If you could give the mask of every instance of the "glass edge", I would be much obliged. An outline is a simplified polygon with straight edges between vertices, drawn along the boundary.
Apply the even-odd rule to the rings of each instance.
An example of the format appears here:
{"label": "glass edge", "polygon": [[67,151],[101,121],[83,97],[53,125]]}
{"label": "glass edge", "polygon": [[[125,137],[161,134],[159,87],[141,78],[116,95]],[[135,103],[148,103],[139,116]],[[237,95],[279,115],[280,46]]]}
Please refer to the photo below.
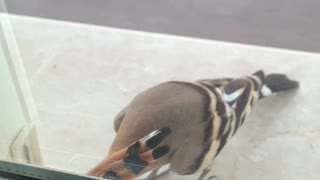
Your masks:
{"label": "glass edge", "polygon": [[73,173],[63,172],[58,170],[54,170],[42,167],[38,167],[33,165],[29,165],[0,160],[0,172],[12,174],[25,177],[48,180],[93,180],[102,179],[100,178],[91,177]]}

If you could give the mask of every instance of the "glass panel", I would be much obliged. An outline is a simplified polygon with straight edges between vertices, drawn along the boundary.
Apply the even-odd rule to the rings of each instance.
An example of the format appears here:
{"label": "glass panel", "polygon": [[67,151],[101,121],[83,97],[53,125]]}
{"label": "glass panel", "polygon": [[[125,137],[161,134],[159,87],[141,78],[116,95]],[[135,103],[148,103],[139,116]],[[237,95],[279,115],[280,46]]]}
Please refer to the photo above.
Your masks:
{"label": "glass panel", "polygon": [[21,93],[17,87],[17,83],[16,74],[14,74],[11,57],[8,47],[7,40],[5,37],[4,26],[7,26],[8,18],[5,11],[4,2],[1,0],[0,3],[1,12],[0,17],[1,24],[0,25],[0,36],[1,40],[0,49],[0,80],[1,84],[0,91],[0,116],[0,145],[0,159],[10,159],[14,157],[12,157],[11,146],[15,139],[18,135],[21,130],[26,126],[27,122],[27,117],[26,117],[24,104],[21,99]]}
{"label": "glass panel", "polygon": [[0,80],[1,84],[0,89],[0,169],[0,179],[34,179],[81,180],[93,180],[97,178],[91,178],[80,175],[70,174],[49,169],[41,168],[44,165],[38,141],[37,128],[39,123],[37,113],[29,87],[29,85],[20,56],[10,21],[10,17],[7,13],[4,1],[0,0]]}
{"label": "glass panel", "polygon": [[[139,144],[125,150],[133,143],[143,137],[150,138],[149,132],[168,126],[172,129],[171,135],[165,127],[161,133],[152,133],[152,135],[166,134],[162,146],[167,142],[173,150],[169,160],[173,164],[173,172],[165,175],[160,179],[198,179],[204,167],[209,169],[206,180],[215,175],[222,179],[254,179],[259,176],[263,179],[283,179],[288,178],[318,180],[319,176],[320,122],[314,114],[320,108],[315,99],[319,99],[319,77],[320,58],[319,54],[276,49],[142,32],[22,16],[9,15],[15,33],[26,72],[17,63],[19,59],[7,33],[2,40],[2,58],[7,58],[1,66],[6,89],[1,90],[5,100],[9,99],[17,103],[10,102],[15,111],[0,111],[9,118],[13,118],[12,128],[1,132],[11,133],[9,141],[15,140],[16,149],[9,146],[3,149],[3,158],[8,158],[7,153],[19,158],[18,148],[20,143],[15,137],[24,137],[24,129],[32,135],[33,144],[22,144],[35,149],[28,151],[27,162],[56,170],[52,172],[37,168],[28,169],[33,166],[19,166],[19,174],[27,168],[30,174],[53,177],[61,177],[62,172],[85,174],[103,160],[102,169],[115,162],[112,170],[121,173],[120,168],[129,173],[148,164],[134,153]],[[259,103],[241,129],[215,159],[213,169],[209,166],[222,142],[232,135],[231,130],[246,117],[255,103],[252,99],[269,94],[272,89],[265,87],[260,93],[257,87],[263,81],[268,85],[260,72],[248,79],[251,83],[238,82],[230,85],[228,78],[223,81],[205,81],[197,82],[193,80],[229,77],[242,77],[251,74],[259,69],[264,69],[266,73],[282,73],[301,82],[301,90],[281,93]],[[187,81],[176,86],[179,82],[165,84],[165,88],[149,88],[170,80]],[[166,146],[157,150],[156,156],[148,151],[148,161],[167,151]],[[25,88],[28,80],[35,98],[33,103]],[[235,107],[240,107],[246,111],[238,115],[238,119],[232,119],[236,113]],[[178,175],[198,168],[201,170],[189,176]],[[281,75],[280,82],[272,85],[290,84]],[[248,99],[242,102],[238,99],[243,92]],[[90,174],[96,176],[103,176],[104,171]],[[22,164],[6,164],[12,169]],[[38,107],[39,119],[38,122],[34,106]],[[239,84],[253,87],[237,88]],[[105,159],[110,151],[111,159]],[[259,92],[247,93],[254,89]],[[234,105],[236,99],[241,103]],[[148,171],[155,168],[147,166]],[[6,103],[0,106],[9,107]],[[128,106],[134,98],[134,103]],[[222,133],[218,139],[217,133]],[[164,138],[157,136],[156,140]],[[6,126],[4,121],[1,125]]]}
{"label": "glass panel", "polygon": [[22,105],[19,98],[10,69],[7,62],[8,58],[7,57],[4,49],[1,44],[0,53],[0,69],[1,67],[0,76],[1,87],[0,90],[0,112],[1,116],[0,125],[0,134],[1,140],[0,159],[6,159],[10,157],[10,146],[17,135],[22,129],[26,125],[26,121],[24,111],[23,113]]}

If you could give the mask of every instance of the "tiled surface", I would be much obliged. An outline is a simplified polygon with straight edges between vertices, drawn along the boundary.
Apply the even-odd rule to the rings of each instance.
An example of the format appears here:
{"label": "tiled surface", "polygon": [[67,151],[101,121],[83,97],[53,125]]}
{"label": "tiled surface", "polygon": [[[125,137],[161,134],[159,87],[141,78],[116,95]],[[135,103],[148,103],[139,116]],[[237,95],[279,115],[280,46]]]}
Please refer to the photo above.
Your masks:
{"label": "tiled surface", "polygon": [[[115,134],[113,130],[113,119],[117,112],[123,107],[139,92],[153,85],[169,80],[187,80],[228,76],[246,75],[258,69],[263,69],[267,72],[283,72],[300,81],[301,87],[298,91],[278,94],[263,101],[257,106],[243,127],[226,147],[216,160],[213,173],[223,180],[268,180],[272,179],[291,180],[307,179],[312,180],[318,180],[320,176],[319,164],[320,160],[320,123],[317,112],[320,108],[316,101],[319,97],[319,77],[320,55],[255,47],[178,37],[127,31],[116,29],[90,26],[22,17],[12,17],[12,21],[17,40],[30,82],[41,121],[39,125],[39,135],[46,166],[80,173],[84,173],[105,156]],[[165,179],[177,179],[173,174]]]}
{"label": "tiled surface", "polygon": [[138,1],[126,0],[32,0],[6,0],[8,6],[9,12],[13,13],[78,22],[131,29],[180,35],[251,44],[309,51],[320,52],[320,21],[318,20],[320,15],[320,1],[316,0],[270,0],[266,1],[248,0],[185,0],[181,1],[171,0],[140,0]]}

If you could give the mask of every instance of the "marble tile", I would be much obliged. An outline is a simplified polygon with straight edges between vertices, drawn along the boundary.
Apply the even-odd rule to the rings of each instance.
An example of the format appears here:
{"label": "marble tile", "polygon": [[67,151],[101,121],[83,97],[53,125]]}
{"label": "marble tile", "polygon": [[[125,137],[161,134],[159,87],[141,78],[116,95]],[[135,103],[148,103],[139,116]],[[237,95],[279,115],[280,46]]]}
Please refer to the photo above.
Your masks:
{"label": "marble tile", "polygon": [[79,173],[84,173],[105,156],[115,134],[113,130],[113,118],[136,94],[149,87],[167,80],[190,80],[194,79],[246,75],[262,68],[267,72],[282,72],[300,81],[302,87],[296,91],[280,93],[262,101],[256,107],[244,126],[225,148],[215,161],[214,170],[219,179],[232,180],[267,180],[271,179],[292,180],[306,179],[311,180],[318,180],[320,176],[320,124],[319,117],[316,113],[320,108],[319,79],[320,55],[308,53],[197,39],[125,30],[18,16],[11,16],[12,24],[25,66],[41,121],[39,125],[39,137],[46,166]]}

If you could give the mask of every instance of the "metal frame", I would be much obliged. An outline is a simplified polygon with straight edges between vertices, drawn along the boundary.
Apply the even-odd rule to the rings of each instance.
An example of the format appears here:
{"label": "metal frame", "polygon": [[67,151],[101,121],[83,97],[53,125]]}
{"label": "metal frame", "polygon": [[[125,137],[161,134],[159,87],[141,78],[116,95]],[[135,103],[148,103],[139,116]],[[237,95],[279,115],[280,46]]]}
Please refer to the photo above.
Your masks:
{"label": "metal frame", "polygon": [[1,178],[1,172],[5,172],[3,174],[12,175],[10,176],[14,175],[21,178],[21,177],[33,179],[48,180],[96,180],[100,178],[97,178],[79,175],[63,172],[55,170],[37,167],[35,166],[22,164],[11,162],[4,161],[0,161],[0,176]]}

